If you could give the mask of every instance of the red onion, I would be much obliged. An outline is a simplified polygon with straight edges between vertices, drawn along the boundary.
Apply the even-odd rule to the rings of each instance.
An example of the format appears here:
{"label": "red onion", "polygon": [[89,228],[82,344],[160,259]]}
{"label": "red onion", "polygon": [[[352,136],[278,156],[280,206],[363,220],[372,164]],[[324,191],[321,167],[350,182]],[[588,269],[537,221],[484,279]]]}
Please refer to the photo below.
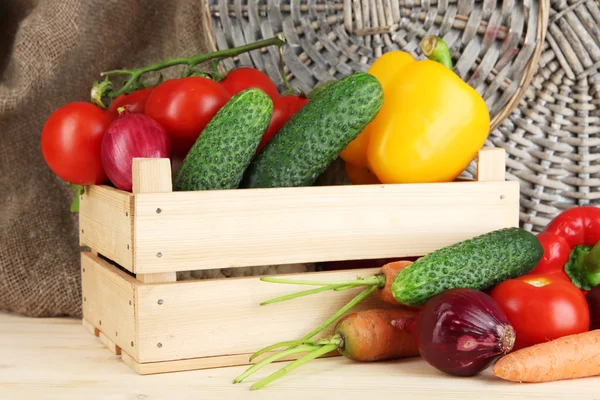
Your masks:
{"label": "red onion", "polygon": [[170,158],[171,152],[171,142],[165,128],[153,119],[145,115],[134,113],[125,110],[120,113],[118,118],[111,123],[103,139],[101,150],[102,163],[109,179],[117,188],[128,191],[132,191],[132,168],[133,158]]}
{"label": "red onion", "polygon": [[590,315],[590,330],[600,329],[600,284],[591,289],[586,295],[586,299],[589,307]]}
{"label": "red onion", "polygon": [[473,376],[486,368],[497,358],[511,351],[515,340],[515,332],[501,309],[490,296],[478,290],[463,288],[457,288],[444,291],[434,296],[426,302],[416,318],[404,321],[394,321],[394,326],[407,329],[412,335],[418,347],[420,355],[431,365],[441,371],[451,375],[464,376]]}

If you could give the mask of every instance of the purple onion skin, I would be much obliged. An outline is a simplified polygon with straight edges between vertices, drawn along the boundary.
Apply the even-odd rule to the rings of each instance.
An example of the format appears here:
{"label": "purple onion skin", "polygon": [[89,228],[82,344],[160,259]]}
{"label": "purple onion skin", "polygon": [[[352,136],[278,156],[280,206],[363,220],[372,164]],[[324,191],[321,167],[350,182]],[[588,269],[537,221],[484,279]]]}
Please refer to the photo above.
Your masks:
{"label": "purple onion skin", "polygon": [[501,309],[489,295],[474,289],[458,288],[444,291],[431,298],[425,303],[417,318],[407,325],[407,329],[411,330],[422,357],[435,368],[450,375],[461,376],[473,376],[485,369],[497,358],[511,351],[514,345],[515,332]]}
{"label": "purple onion skin", "polygon": [[600,329],[600,284],[591,289],[586,295],[586,299],[589,307],[590,315],[590,330]]}
{"label": "purple onion skin", "polygon": [[171,143],[170,138],[164,127],[153,119],[145,115],[130,113],[126,110],[121,113],[119,117],[111,123],[103,139],[101,150],[101,157],[106,174],[112,183],[119,189],[127,191],[132,191],[132,168],[133,158],[171,158]]}

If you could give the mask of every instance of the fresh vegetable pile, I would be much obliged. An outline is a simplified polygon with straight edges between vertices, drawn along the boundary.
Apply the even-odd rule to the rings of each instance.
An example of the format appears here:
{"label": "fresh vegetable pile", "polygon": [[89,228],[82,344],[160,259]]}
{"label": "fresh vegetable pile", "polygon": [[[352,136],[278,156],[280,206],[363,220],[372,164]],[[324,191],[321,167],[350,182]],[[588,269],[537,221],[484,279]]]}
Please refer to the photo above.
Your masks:
{"label": "fresh vegetable pile", "polygon": [[[62,106],[49,116],[41,135],[41,150],[50,170],[81,193],[85,185],[108,184],[131,192],[133,158],[168,158],[182,161],[173,181],[175,191],[248,189],[313,185],[319,176],[339,157],[344,160],[346,173],[353,184],[451,182],[465,169],[483,145],[488,135],[490,118],[483,98],[453,72],[448,46],[439,37],[427,36],[421,47],[427,59],[418,61],[404,51],[387,52],[375,61],[367,73],[355,73],[319,86],[308,94],[295,92],[286,80],[282,57],[280,66],[286,91],[281,94],[275,84],[260,70],[244,66],[222,74],[218,65],[222,59],[269,46],[277,46],[281,54],[285,39],[281,36],[239,47],[186,58],[178,58],[135,69],[103,72],[105,79],[92,85],[90,102],[77,101]],[[474,376],[493,364],[493,374],[508,381],[537,382],[600,375],[600,208],[590,206],[569,208],[555,218],[539,236],[519,228],[497,230],[448,246],[416,259],[387,262],[376,275],[339,282],[262,278],[271,283],[309,285],[315,288],[264,301],[265,305],[330,291],[362,290],[336,313],[304,336],[263,348],[251,357],[251,361],[269,351],[285,348],[259,361],[234,381],[240,383],[270,363],[295,354],[307,354],[251,386],[257,390],[314,358],[336,351],[351,360],[369,362],[419,356],[441,372],[458,376]],[[390,307],[345,314],[373,293]],[[160,70],[184,65],[181,76],[163,81]],[[335,322],[333,335],[315,340],[315,336]],[[214,68],[206,72],[197,66],[210,61]],[[153,83],[147,80],[152,73],[159,75]],[[71,210],[78,210],[77,194]],[[115,81],[125,79],[117,89]]]}
{"label": "fresh vegetable pile", "polygon": [[[282,54],[285,38],[279,35],[269,39],[230,49],[165,61],[135,69],[121,69],[101,73],[104,79],[92,84],[89,102],[79,101],[63,105],[49,116],[41,135],[41,149],[48,166],[60,178],[72,185],[79,195],[87,185],[107,184],[126,191],[132,191],[132,164],[134,158],[171,158],[174,171],[174,189],[181,191],[311,186],[336,159],[343,158],[348,179],[354,184],[366,184],[451,181],[465,169],[483,145],[489,131],[490,117],[483,98],[454,73],[448,47],[438,36],[427,36],[421,47],[428,59],[417,61],[405,51],[392,51],[381,56],[366,73],[356,73],[320,85],[307,94],[293,90],[286,79]],[[282,93],[264,72],[248,66],[221,72],[221,60],[269,46],[277,46],[280,54],[280,70],[286,90]],[[182,66],[179,77],[163,80],[163,70]],[[79,210],[77,194],[71,210]],[[198,67],[212,62],[211,71]]]}
{"label": "fresh vegetable pile", "polygon": [[[363,288],[352,300],[319,326],[301,338],[274,344],[258,351],[251,357],[251,361],[268,351],[283,349],[259,361],[233,381],[238,384],[273,361],[298,353],[308,353],[285,367],[254,383],[250,389],[259,389],[305,363],[330,351],[337,350],[352,361],[369,362],[418,356],[440,371],[453,376],[474,376],[491,366],[494,375],[504,380],[522,382],[543,382],[600,375],[600,285],[593,284],[600,269],[600,208],[586,206],[569,208],[551,221],[544,232],[536,235],[520,228],[499,229],[437,250],[413,261],[396,261],[385,263],[376,275],[338,282],[295,280],[273,277],[261,278],[264,282],[313,286],[315,288],[264,301],[261,305],[266,305],[332,290],[339,291]],[[391,307],[384,319],[376,309],[345,314],[373,293]],[[314,339],[318,334],[335,322],[333,337]],[[391,325],[400,332],[395,335],[389,333]],[[405,341],[406,335],[413,340]]]}

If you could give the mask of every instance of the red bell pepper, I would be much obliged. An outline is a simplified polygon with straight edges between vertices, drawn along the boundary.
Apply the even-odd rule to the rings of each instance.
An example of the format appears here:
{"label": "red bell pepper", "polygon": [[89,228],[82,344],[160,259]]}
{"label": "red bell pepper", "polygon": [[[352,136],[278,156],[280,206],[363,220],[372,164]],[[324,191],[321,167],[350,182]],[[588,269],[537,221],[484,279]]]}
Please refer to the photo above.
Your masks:
{"label": "red bell pepper", "polygon": [[554,218],[538,236],[544,250],[544,255],[532,273],[544,274],[549,273],[564,274],[570,278],[574,285],[583,290],[588,290],[600,283],[600,208],[593,206],[580,206],[567,209]]}

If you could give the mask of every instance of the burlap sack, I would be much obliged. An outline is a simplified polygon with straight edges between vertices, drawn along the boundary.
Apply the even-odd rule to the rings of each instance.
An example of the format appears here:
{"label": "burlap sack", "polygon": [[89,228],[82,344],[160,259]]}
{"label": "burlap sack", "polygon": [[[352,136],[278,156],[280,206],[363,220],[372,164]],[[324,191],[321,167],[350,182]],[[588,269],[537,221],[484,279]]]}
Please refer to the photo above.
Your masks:
{"label": "burlap sack", "polygon": [[81,304],[77,215],[68,211],[73,192],[48,169],[41,154],[39,138],[44,122],[51,112],[64,103],[88,99],[90,85],[98,78],[101,71],[125,67],[136,67],[170,58],[197,54],[207,51],[201,20],[202,12],[199,0],[5,0],[0,2],[0,222],[0,308],[31,316],[80,316]]}

